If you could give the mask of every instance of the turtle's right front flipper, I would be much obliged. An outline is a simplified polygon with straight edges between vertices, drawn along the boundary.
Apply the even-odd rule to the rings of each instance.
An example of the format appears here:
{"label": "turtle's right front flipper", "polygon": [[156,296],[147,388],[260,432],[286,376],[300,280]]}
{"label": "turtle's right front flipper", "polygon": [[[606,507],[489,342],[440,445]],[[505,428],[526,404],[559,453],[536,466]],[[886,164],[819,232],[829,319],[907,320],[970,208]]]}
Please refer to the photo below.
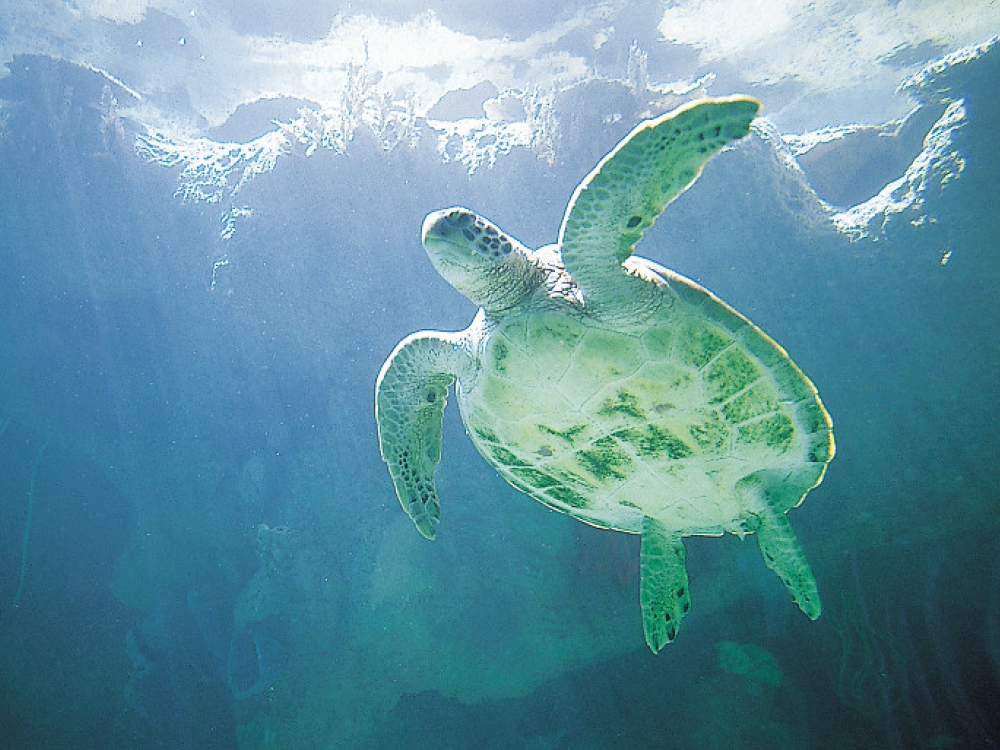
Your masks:
{"label": "turtle's right front flipper", "polygon": [[636,301],[646,288],[634,281],[635,265],[626,272],[621,266],[632,254],[643,233],[650,228],[666,207],[696,180],[708,160],[728,144],[746,136],[761,104],[750,97],[734,96],[692,102],[660,117],[640,123],[619,145],[598,164],[576,189],[567,208],[558,240],[563,263],[589,305],[615,309],[626,300]]}
{"label": "turtle's right front flipper", "polygon": [[433,540],[440,515],[440,506],[433,474],[441,457],[443,415],[449,386],[454,382],[463,360],[468,362],[469,356],[457,335],[423,332],[409,336],[398,345],[381,370],[376,384],[375,413],[379,434],[381,455],[388,465],[400,502],[423,536]]}

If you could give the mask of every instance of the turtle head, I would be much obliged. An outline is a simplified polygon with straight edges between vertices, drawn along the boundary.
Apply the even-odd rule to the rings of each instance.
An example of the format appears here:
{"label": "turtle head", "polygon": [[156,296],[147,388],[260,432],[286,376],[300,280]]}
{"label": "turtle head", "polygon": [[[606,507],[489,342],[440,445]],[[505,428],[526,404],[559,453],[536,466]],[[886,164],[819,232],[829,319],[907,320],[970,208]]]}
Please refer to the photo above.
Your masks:
{"label": "turtle head", "polygon": [[544,283],[545,275],[526,247],[501,231],[493,223],[465,208],[455,207],[430,213],[424,221],[422,232],[423,245],[433,265],[445,280],[476,304],[484,308],[488,313],[497,314],[514,307],[528,294]]}

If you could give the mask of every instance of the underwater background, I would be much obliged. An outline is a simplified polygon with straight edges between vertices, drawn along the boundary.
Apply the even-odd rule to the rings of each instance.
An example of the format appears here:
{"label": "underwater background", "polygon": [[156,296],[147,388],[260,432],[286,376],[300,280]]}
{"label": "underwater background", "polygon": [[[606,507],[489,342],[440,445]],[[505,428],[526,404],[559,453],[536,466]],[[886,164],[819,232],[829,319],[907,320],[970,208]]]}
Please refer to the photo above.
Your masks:
{"label": "underwater background", "polygon": [[[990,748],[1000,742],[1000,106],[1000,8],[987,2],[713,0],[586,3],[268,2],[264,0],[44,0],[0,6],[0,749],[101,748]],[[453,203],[471,207],[532,248],[553,242],[573,187],[636,123],[703,95],[752,94],[764,104],[750,137],[716,157],[640,242],[638,253],[702,283],[777,339],[815,383],[833,418],[838,451],[824,482],[788,515],[816,574],[825,612],[810,623],[763,564],[752,538],[686,538],[693,607],[676,641],[654,657],[643,641],[638,599],[638,538],[590,528],[512,490],[474,450],[453,404],[445,413],[444,456],[437,473],[443,512],[436,542],[424,541],[398,504],[376,440],[372,393],[379,368],[399,339],[418,329],[462,330],[476,310],[435,273],[419,243],[423,216]]]}

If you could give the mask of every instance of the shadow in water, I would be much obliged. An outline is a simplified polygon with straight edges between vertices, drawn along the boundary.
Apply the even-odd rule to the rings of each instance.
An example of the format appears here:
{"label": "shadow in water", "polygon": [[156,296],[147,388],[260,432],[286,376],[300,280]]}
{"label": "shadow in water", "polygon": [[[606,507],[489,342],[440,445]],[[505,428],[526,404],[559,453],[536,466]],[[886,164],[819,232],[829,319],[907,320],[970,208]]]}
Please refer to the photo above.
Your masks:
{"label": "shadow in water", "polygon": [[859,719],[854,730],[868,734],[872,743],[885,748],[943,747],[991,748],[1000,744],[1000,720],[994,708],[1000,704],[1000,672],[997,668],[997,633],[1000,629],[1000,599],[997,594],[1000,559],[989,561],[982,559],[993,547],[972,543],[961,547],[905,550],[894,574],[879,565],[885,558],[885,550],[850,554],[849,573],[850,586],[844,591],[839,610],[831,613],[832,624],[840,639],[840,657],[837,675],[837,698]]}

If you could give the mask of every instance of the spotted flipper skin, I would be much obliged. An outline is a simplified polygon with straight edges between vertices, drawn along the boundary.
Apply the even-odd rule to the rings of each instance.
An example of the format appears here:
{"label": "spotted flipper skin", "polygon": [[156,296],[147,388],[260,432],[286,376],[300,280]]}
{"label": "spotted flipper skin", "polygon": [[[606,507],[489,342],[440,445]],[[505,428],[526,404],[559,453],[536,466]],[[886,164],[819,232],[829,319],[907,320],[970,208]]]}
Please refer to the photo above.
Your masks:
{"label": "spotted flipper skin", "polygon": [[582,290],[585,299],[597,304],[624,304],[634,286],[620,266],[632,253],[637,242],[668,205],[697,179],[707,161],[729,143],[745,137],[760,105],[752,97],[732,97],[700,100],[638,125],[611,153],[607,155],[577,188],[568,206],[559,237],[562,259],[569,273]]}
{"label": "spotted flipper skin", "polygon": [[765,563],[781,580],[802,612],[815,621],[821,614],[821,603],[815,577],[785,513],[773,511],[759,515],[759,525],[756,530],[757,540]]}
{"label": "spotted flipper skin", "polygon": [[440,516],[440,505],[434,478],[435,469],[441,457],[443,415],[449,387],[454,381],[462,359],[469,358],[456,335],[423,332],[406,338],[396,348],[383,367],[376,384],[376,413],[381,453],[389,468],[400,503],[425,538],[433,539]]}
{"label": "spotted flipper skin", "polygon": [[646,517],[643,522],[640,547],[640,603],[645,639],[653,653],[658,653],[662,647],[676,638],[680,622],[690,609],[690,598],[686,565],[686,554],[680,533],[671,531],[654,519]]}
{"label": "spotted flipper skin", "polygon": [[780,490],[768,485],[767,481],[759,477],[749,477],[739,484],[739,489],[744,492],[746,503],[752,514],[748,529],[754,531],[765,563],[779,578],[803,613],[813,620],[821,615],[821,603],[815,577],[786,515],[781,508],[776,507],[773,498]]}

